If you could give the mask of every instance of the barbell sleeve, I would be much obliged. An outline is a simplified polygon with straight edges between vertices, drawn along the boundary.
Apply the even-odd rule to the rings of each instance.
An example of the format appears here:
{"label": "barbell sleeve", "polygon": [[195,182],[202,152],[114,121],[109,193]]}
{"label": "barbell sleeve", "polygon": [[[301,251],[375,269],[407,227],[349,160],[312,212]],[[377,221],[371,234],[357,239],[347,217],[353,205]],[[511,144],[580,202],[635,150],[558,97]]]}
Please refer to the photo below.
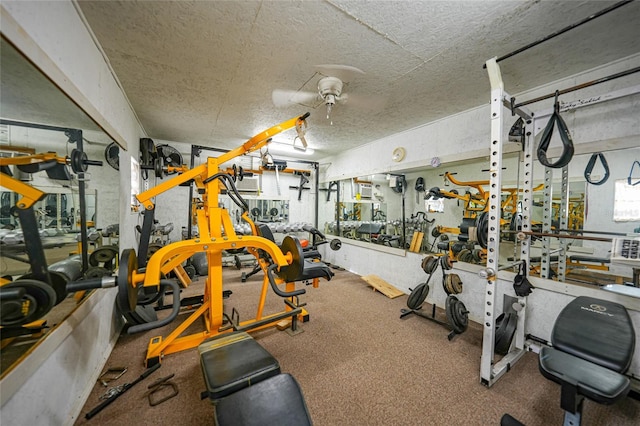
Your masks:
{"label": "barbell sleeve", "polygon": [[66,288],[67,292],[74,292],[94,289],[116,287],[116,276],[103,276],[105,277],[100,277],[66,283]]}

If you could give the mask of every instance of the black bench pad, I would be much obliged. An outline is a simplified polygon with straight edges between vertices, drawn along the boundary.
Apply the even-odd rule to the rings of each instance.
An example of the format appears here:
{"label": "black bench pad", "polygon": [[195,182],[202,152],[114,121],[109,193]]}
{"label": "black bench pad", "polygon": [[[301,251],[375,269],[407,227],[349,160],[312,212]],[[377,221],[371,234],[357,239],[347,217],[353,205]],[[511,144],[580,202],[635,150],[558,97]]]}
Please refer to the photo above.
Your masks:
{"label": "black bench pad", "polygon": [[582,395],[593,401],[603,404],[611,404],[627,394],[630,386],[630,381],[626,376],[574,356],[549,347],[542,347],[539,356],[539,368],[543,376],[562,385],[568,384],[576,387],[578,394]]}
{"label": "black bench pad", "polygon": [[307,280],[317,278],[324,278],[330,280],[334,275],[330,269],[325,263],[321,262],[317,262],[306,259],[304,259],[304,265],[302,275],[296,279],[296,281]]}
{"label": "black bench pad", "polygon": [[235,332],[216,336],[201,343],[198,348],[203,374],[207,388],[207,393],[210,399],[215,401],[223,397],[280,373],[280,367],[278,361],[246,332]]}
{"label": "black bench pad", "polygon": [[617,372],[626,372],[631,362],[635,346],[635,334],[631,320],[625,307],[617,303],[589,297],[582,296],[576,298],[563,309],[556,320],[552,333],[551,342],[555,348]]}
{"label": "black bench pad", "polygon": [[296,380],[290,374],[280,374],[275,376],[221,399],[215,407],[215,416],[216,424],[220,426],[303,426],[312,424],[302,392]]}
{"label": "black bench pad", "polygon": [[382,233],[382,232],[384,225],[377,223],[370,223],[366,224],[362,224],[357,228],[356,233],[359,234],[378,234]]}

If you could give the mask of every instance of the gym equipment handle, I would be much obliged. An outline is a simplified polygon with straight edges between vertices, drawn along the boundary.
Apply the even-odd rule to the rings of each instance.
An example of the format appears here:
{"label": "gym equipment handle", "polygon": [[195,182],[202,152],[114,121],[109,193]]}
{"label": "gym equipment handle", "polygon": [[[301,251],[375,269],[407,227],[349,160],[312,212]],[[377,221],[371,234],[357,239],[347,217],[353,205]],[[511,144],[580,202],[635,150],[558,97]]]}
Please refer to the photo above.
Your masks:
{"label": "gym equipment handle", "polygon": [[138,383],[143,380],[159,368],[160,368],[161,364],[157,363],[143,372],[137,379],[130,383],[126,383],[119,392],[115,393],[109,398],[94,408],[85,415],[85,417],[87,420],[93,417],[109,405],[125,392]]}
{"label": "gym equipment handle", "polygon": [[172,310],[169,316],[160,320],[133,326],[127,330],[127,334],[133,334],[150,330],[152,329],[161,327],[173,321],[178,316],[180,309],[180,297],[179,299],[180,289],[177,283],[167,280],[160,280],[160,286],[171,287],[173,294],[173,299]]}
{"label": "gym equipment handle", "polygon": [[267,274],[270,283],[273,290],[277,295],[281,297],[286,298],[297,296],[306,293],[306,289],[301,289],[295,290],[291,292],[285,292],[279,289],[273,277],[273,270],[279,266],[276,264],[274,264],[268,267]]}

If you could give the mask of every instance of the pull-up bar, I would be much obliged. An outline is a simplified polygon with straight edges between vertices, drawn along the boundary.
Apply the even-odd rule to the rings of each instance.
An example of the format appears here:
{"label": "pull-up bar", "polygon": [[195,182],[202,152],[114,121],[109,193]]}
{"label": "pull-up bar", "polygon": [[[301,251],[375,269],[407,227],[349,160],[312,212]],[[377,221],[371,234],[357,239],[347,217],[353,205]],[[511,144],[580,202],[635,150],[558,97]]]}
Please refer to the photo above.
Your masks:
{"label": "pull-up bar", "polygon": [[609,81],[635,73],[640,71],[640,67],[636,67],[628,70],[605,77],[587,82],[565,89],[519,103],[515,104],[515,98],[511,97],[511,110],[513,111],[519,107],[554,97],[557,95],[561,95],[582,89]]}
{"label": "pull-up bar", "polygon": [[[579,21],[566,27],[529,44],[496,59],[496,63],[516,55],[555,37],[580,26],[592,20],[604,15],[635,0],[624,0],[602,10]],[[486,69],[486,62],[482,67]]]}

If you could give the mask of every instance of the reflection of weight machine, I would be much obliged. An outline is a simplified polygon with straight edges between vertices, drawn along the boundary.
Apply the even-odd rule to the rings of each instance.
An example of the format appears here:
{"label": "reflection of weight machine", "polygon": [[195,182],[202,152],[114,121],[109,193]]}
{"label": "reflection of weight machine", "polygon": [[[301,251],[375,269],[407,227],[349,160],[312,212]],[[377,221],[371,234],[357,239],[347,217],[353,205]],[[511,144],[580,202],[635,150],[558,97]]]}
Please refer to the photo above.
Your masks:
{"label": "reflection of weight machine", "polygon": [[[46,170],[55,170],[55,175],[69,175],[66,166],[70,165],[74,173],[83,174],[89,165],[102,165],[102,162],[88,160],[85,153],[74,148],[69,157],[60,157],[52,152],[5,158],[0,158],[1,178],[2,186],[20,195],[15,205],[10,209],[10,213],[20,221],[26,251],[31,269],[31,273],[15,281],[5,278],[0,278],[1,321],[3,338],[31,333],[30,324],[42,318],[56,305],[62,302],[67,296],[66,279],[60,279],[60,275],[49,272],[39,231],[34,205],[39,201],[46,197],[45,193],[17,179],[13,178],[8,166],[13,165],[25,172],[30,173]],[[56,130],[64,130],[71,137],[80,138],[75,141],[81,144],[81,132],[67,129],[50,128]],[[87,270],[87,252],[85,247],[83,251],[82,273]],[[83,220],[82,228],[86,241],[86,224]]]}

